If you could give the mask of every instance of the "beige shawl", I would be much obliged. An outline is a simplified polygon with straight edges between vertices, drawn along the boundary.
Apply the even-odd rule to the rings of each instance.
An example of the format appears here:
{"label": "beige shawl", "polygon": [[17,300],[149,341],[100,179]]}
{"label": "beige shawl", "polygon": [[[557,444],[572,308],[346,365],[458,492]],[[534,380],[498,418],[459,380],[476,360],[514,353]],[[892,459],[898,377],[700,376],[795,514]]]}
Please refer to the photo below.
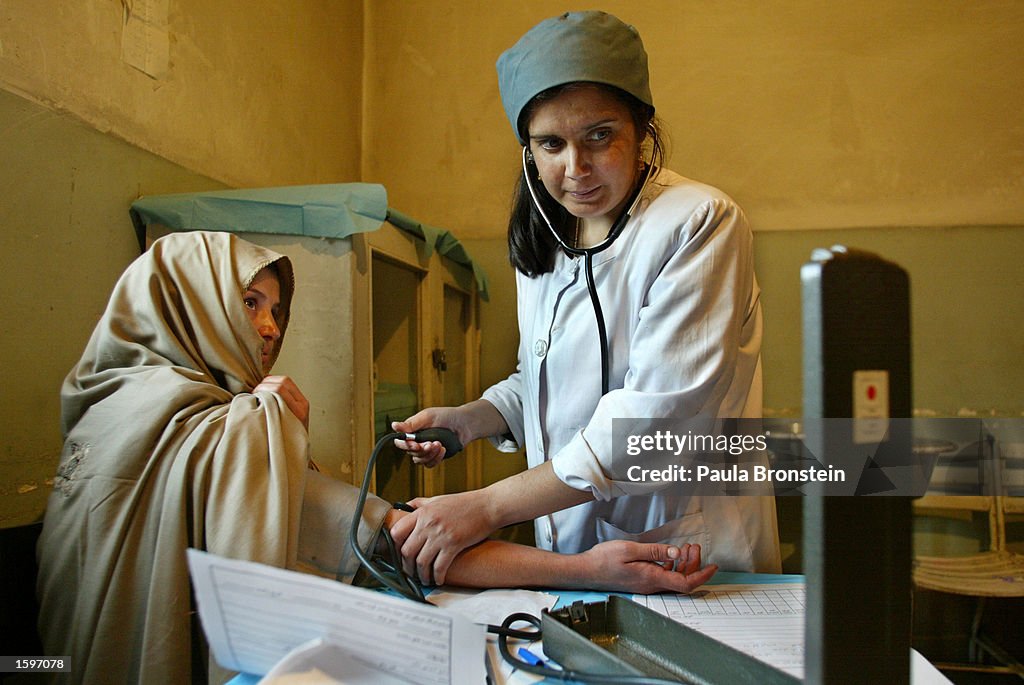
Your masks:
{"label": "beige shawl", "polygon": [[[251,391],[261,381],[261,339],[247,316],[241,297],[259,270],[275,263],[281,282],[280,330],[286,331],[293,288],[290,260],[226,233],[191,232],[169,235],[155,242],[121,277],[79,363],[69,374],[62,388],[62,426],[65,442],[39,545],[40,626],[46,654],[70,656],[72,682],[184,683],[206,679],[201,638],[194,617],[185,554],[187,546],[282,567],[295,567],[307,470],[308,434],[277,394]],[[320,531],[343,531],[345,520],[325,521],[323,501],[315,509]],[[378,501],[374,515],[384,515]]]}

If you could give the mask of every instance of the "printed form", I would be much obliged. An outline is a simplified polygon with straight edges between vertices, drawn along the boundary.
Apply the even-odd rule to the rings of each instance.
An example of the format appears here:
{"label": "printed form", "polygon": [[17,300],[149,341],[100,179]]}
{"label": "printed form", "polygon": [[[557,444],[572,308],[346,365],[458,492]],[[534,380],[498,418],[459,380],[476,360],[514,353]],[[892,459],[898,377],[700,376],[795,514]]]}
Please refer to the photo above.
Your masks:
{"label": "printed form", "polygon": [[[804,671],[804,649],[805,587],[803,583],[768,583],[764,584],[710,584],[689,595],[633,595],[633,600],[680,623],[689,626],[802,680]],[[952,685],[951,681],[915,650],[911,649],[910,678],[911,685]]]}
{"label": "printed form", "polygon": [[703,589],[688,595],[635,595],[631,598],[638,603],[799,678],[803,678],[805,592],[803,583],[785,583],[781,584],[759,584],[705,585]]}
{"label": "printed form", "polygon": [[223,667],[257,675],[266,674],[293,649],[317,639],[329,641],[334,651],[341,651],[351,661],[404,681],[424,685],[479,684],[485,681],[485,628],[454,612],[318,577],[245,561],[231,560],[189,548],[188,559],[203,627],[217,662]]}

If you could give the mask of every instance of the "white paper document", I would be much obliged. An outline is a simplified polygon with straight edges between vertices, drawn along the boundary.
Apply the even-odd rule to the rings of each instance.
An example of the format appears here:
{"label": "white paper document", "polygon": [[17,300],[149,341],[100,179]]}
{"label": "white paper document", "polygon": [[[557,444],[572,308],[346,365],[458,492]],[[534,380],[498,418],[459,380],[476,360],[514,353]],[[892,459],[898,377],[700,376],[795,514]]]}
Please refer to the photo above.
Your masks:
{"label": "white paper document", "polygon": [[805,593],[803,583],[720,585],[707,585],[701,590],[688,595],[634,595],[633,600],[682,624],[700,631],[711,637],[799,678],[803,677]]}
{"label": "white paper document", "polygon": [[122,0],[123,20],[121,51],[121,60],[155,79],[165,78],[169,69],[169,49],[170,45],[168,24],[169,8],[169,0]]}
{"label": "white paper document", "polygon": [[[768,584],[736,584],[706,585],[700,590],[689,595],[633,595],[633,600],[655,611],[769,664],[802,680],[804,671],[804,649],[805,587],[803,583],[772,583]],[[953,685],[948,679],[920,654],[911,649],[911,680],[912,685]]]}
{"label": "white paper document", "polygon": [[[479,592],[454,588],[444,588],[428,595],[431,602],[465,615],[477,623],[501,625],[507,616],[516,613],[526,613],[540,617],[542,610],[553,608],[558,598],[554,595],[543,592],[524,590],[506,590],[496,589]],[[521,685],[542,681],[541,677],[516,670],[500,656],[495,634],[487,634],[487,666],[489,682],[493,685]],[[543,651],[539,642],[531,643],[513,640],[509,646],[514,652],[523,649],[529,650],[537,656],[543,658]],[[531,630],[529,626],[525,623],[514,625],[518,629]]]}
{"label": "white paper document", "polygon": [[371,666],[367,666],[353,659],[341,645],[319,638],[296,648],[280,661],[260,680],[258,685],[405,685],[408,681],[388,675]]}
{"label": "white paper document", "polygon": [[188,559],[202,624],[214,656],[222,667],[262,676],[293,649],[318,637],[328,641],[364,666],[400,680],[419,685],[478,685],[485,681],[485,630],[457,613],[302,573],[287,571],[251,562],[231,560],[190,549]]}
{"label": "white paper document", "polygon": [[[430,593],[428,598],[431,603],[463,615],[478,624],[501,625],[505,618],[514,613],[527,613],[540,617],[542,610],[552,608],[558,600],[557,596],[545,592],[517,589],[493,589],[481,591],[449,587],[445,587]],[[494,635],[489,634],[487,639],[495,639]]]}

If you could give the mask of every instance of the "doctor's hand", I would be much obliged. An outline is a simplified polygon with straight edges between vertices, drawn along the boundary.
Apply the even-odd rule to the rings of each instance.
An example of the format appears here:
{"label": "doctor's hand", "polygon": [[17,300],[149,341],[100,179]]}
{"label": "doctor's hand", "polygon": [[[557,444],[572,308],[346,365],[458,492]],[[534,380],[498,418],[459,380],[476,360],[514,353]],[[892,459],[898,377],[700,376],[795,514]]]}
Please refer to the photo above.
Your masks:
{"label": "doctor's hand", "polygon": [[[438,428],[446,428],[453,431],[463,445],[468,443],[467,432],[461,421],[456,407],[436,407],[423,410],[402,422],[392,422],[392,431],[411,433],[433,427]],[[439,441],[419,442],[395,439],[394,443],[397,448],[404,451],[412,457],[413,463],[435,468],[445,458],[445,449]]]}
{"label": "doctor's hand", "polygon": [[[481,399],[455,407],[435,407],[422,410],[404,421],[392,423],[392,431],[411,433],[429,428],[446,428],[454,432],[462,445],[467,445],[474,440],[483,437],[502,434],[508,431],[508,426],[499,411],[488,401]],[[445,456],[445,449],[439,441],[419,442],[396,439],[394,443],[397,448],[411,455],[414,463],[432,467],[441,463]]]}
{"label": "doctor's hand", "polygon": [[409,503],[415,510],[399,520],[390,530],[396,546],[400,548],[406,573],[412,574],[414,568],[421,582],[427,584],[442,585],[451,562],[462,550],[483,540],[499,526],[492,524],[488,513],[487,498],[480,489],[456,494],[414,499]]}
{"label": "doctor's hand", "polygon": [[660,592],[689,593],[708,581],[719,569],[714,563],[701,568],[701,550],[699,544],[668,545],[660,543],[646,543],[618,540],[601,543],[580,555],[586,562],[585,568],[590,569],[586,584],[593,589],[648,594]]}
{"label": "doctor's hand", "polygon": [[308,430],[309,412],[309,403],[294,381],[290,377],[281,375],[271,375],[265,377],[253,390],[253,392],[264,391],[276,394],[282,398],[286,405]]}

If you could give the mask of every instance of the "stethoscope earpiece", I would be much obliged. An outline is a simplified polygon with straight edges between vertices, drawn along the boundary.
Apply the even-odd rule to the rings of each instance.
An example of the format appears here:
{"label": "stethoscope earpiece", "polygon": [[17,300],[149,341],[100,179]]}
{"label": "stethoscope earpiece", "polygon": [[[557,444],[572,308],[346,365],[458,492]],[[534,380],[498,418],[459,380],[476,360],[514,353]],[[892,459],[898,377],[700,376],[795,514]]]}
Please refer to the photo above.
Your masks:
{"label": "stethoscope earpiece", "polygon": [[597,254],[608,248],[621,233],[629,219],[632,215],[653,175],[655,170],[653,162],[647,165],[642,182],[636,191],[627,209],[616,219],[604,240],[598,244],[587,248],[580,248],[568,245],[558,232],[541,204],[528,167],[535,162],[532,152],[524,145],[522,149],[522,164],[525,182],[534,205],[550,232],[557,242],[567,253],[578,256]]}

